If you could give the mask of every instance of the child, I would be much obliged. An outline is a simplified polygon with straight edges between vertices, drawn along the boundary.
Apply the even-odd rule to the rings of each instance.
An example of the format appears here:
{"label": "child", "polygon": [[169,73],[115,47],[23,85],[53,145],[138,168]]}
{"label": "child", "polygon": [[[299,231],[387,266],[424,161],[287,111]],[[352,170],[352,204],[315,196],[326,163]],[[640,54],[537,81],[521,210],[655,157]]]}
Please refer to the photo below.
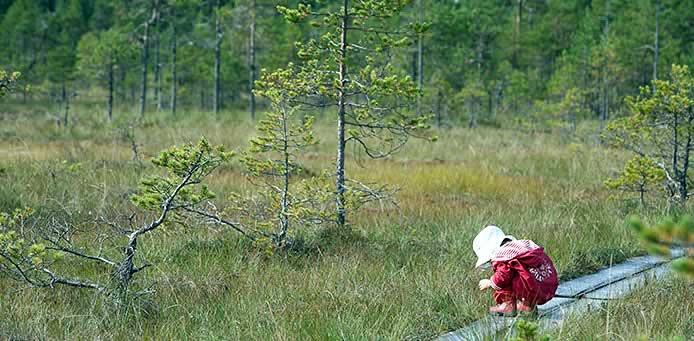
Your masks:
{"label": "child", "polygon": [[495,274],[489,279],[482,279],[479,283],[480,291],[492,287],[495,291],[493,297],[498,305],[490,308],[490,314],[505,316],[514,316],[520,313],[537,314],[536,305],[545,303],[553,297],[558,286],[558,279],[556,271],[550,258],[544,253],[544,249],[529,240],[516,240],[513,236],[507,235],[498,227],[489,225],[485,227],[475,238],[473,242],[473,249],[478,258],[475,268],[488,268],[490,264]]}

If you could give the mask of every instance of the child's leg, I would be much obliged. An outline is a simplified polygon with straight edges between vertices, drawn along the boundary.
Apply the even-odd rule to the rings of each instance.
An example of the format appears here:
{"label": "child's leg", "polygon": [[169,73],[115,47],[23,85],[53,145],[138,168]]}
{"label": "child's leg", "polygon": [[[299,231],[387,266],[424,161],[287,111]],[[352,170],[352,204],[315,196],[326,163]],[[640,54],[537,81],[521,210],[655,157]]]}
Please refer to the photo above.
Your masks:
{"label": "child's leg", "polygon": [[506,289],[496,290],[494,291],[493,296],[497,304],[501,304],[504,302],[514,301],[515,300],[515,296],[511,288],[504,288]]}

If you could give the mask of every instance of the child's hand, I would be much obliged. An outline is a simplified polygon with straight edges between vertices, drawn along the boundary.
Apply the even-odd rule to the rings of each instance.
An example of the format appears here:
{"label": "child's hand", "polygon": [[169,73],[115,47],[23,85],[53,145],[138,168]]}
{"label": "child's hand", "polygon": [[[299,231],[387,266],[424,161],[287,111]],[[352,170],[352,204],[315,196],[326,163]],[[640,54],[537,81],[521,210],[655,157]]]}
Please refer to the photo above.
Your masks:
{"label": "child's hand", "polygon": [[482,279],[481,281],[480,279],[479,286],[480,290],[484,290],[491,287],[492,285],[492,281],[488,279]]}

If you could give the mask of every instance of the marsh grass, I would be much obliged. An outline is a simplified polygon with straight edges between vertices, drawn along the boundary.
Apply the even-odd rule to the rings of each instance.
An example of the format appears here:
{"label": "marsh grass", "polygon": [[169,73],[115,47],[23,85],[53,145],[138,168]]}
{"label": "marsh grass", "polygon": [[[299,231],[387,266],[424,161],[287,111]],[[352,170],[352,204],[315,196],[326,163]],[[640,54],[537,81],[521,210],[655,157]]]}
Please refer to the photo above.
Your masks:
{"label": "marsh grass", "polygon": [[632,293],[622,300],[606,302],[601,308],[589,314],[575,315],[565,321],[562,328],[548,333],[553,339],[562,340],[691,340],[694,336],[694,304],[691,299],[692,289],[691,279],[674,276],[656,281],[652,281],[642,288]]}
{"label": "marsh grass", "polygon": [[[138,279],[138,286],[153,285],[156,295],[132,305],[127,314],[115,314],[110,300],[90,291],[22,289],[0,278],[0,338],[51,339],[138,338],[175,339],[425,339],[459,327],[484,315],[491,300],[489,293],[479,293],[475,283],[490,274],[472,269],[475,260],[470,241],[484,224],[496,223],[518,238],[530,238],[546,248],[564,280],[643,252],[624,225],[624,216],[639,212],[647,221],[658,219],[668,212],[657,206],[645,209],[612,199],[601,183],[620,168],[626,156],[593,144],[551,135],[521,133],[512,130],[481,128],[473,130],[454,128],[437,131],[440,142],[413,141],[397,156],[373,162],[354,152],[347,166],[348,177],[400,186],[399,207],[372,205],[349,217],[353,230],[343,234],[297,228],[295,248],[266,257],[232,232],[214,229],[206,225],[186,227],[170,226],[142,240],[141,251],[156,264]],[[100,113],[76,106],[75,127],[61,130],[39,109],[23,111],[21,106],[14,107],[20,114],[4,114],[0,131],[0,210],[26,206],[37,208],[39,218],[58,217],[76,224],[88,224],[97,215],[126,215],[134,209],[127,201],[141,176],[155,170],[146,162],[133,161],[129,145],[118,136],[119,128],[135,119],[118,115],[115,123],[102,125]],[[208,113],[187,112],[172,120],[165,114],[152,114],[136,125],[135,135],[144,156],[152,156],[167,146],[196,140],[203,134],[213,143],[243,150],[253,132],[253,124],[243,119],[244,113],[229,112],[214,116]],[[315,127],[322,144],[302,156],[303,165],[313,173],[332,164],[334,127],[324,118]],[[245,180],[239,164],[233,163],[215,172],[208,181],[223,202],[228,192],[254,190]],[[97,275],[100,269],[76,267],[77,273]]]}

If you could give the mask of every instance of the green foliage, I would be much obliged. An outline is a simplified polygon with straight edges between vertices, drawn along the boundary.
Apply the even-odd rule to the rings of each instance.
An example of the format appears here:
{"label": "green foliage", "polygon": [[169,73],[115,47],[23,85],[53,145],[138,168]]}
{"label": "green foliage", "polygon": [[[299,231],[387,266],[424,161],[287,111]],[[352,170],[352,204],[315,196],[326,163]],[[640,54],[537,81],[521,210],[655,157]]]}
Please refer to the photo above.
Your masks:
{"label": "green foliage", "polygon": [[237,194],[232,196],[234,204],[232,210],[236,216],[268,234],[271,238],[263,237],[256,240],[256,246],[265,253],[270,253],[277,247],[286,246],[287,239],[291,244],[291,228],[297,226],[304,228],[324,223],[327,212],[317,202],[326,203],[329,199],[328,191],[322,193],[307,185],[318,179],[315,176],[308,180],[304,179],[297,183],[295,177],[302,175],[304,168],[298,161],[299,156],[318,143],[312,129],[314,118],[308,114],[298,118],[299,101],[301,97],[315,89],[317,83],[309,77],[299,76],[291,63],[286,69],[279,69],[271,73],[263,72],[261,79],[256,82],[256,93],[270,100],[273,109],[258,123],[257,130],[260,135],[251,139],[248,151],[243,153],[241,160],[251,183],[261,186],[262,192],[245,198]]}
{"label": "green foliage", "polygon": [[4,97],[7,94],[13,90],[16,82],[19,78],[21,74],[18,72],[7,73],[9,72],[0,69],[0,98]]}
{"label": "green foliage", "polygon": [[645,204],[645,194],[656,190],[661,183],[665,180],[665,173],[653,160],[647,157],[642,157],[637,155],[627,162],[623,171],[618,178],[605,180],[605,186],[612,189],[618,189],[627,192],[631,192],[638,193],[642,204]]}
{"label": "green foliage", "polygon": [[150,176],[143,179],[140,184],[139,193],[132,196],[131,201],[138,207],[149,210],[159,209],[166,205],[174,207],[190,207],[216,196],[203,182],[203,178],[207,176],[219,166],[233,158],[233,152],[229,152],[222,146],[213,147],[206,139],[202,138],[197,144],[186,144],[180,148],[175,146],[164,151],[156,158],[152,160],[153,164],[158,167],[166,170],[167,176]]}
{"label": "green foliage", "polygon": [[550,340],[549,336],[542,336],[538,335],[538,325],[539,324],[521,319],[515,323],[515,325],[517,336],[511,339],[513,341],[548,341]]}
{"label": "green foliage", "polygon": [[678,219],[668,218],[663,220],[655,226],[647,226],[637,217],[633,216],[628,219],[628,226],[638,234],[640,240],[644,242],[650,252],[661,255],[669,256],[672,249],[684,251],[684,258],[677,259],[673,261],[673,269],[679,272],[690,276],[694,276],[694,259],[693,255],[694,237],[694,218],[688,215],[684,215]]}
{"label": "green foliage", "polygon": [[[641,96],[626,99],[631,112],[630,116],[615,120],[608,125],[606,137],[611,145],[626,149],[641,157],[639,162],[633,162],[631,176],[641,172],[641,179],[662,180],[661,184],[669,198],[681,202],[688,200],[692,179],[689,171],[690,165],[689,160],[694,140],[694,80],[687,66],[672,65],[671,80],[657,80],[653,82],[655,91],[647,87],[641,87]],[[653,170],[656,166],[662,170],[657,173]]]}
{"label": "green foliage", "polygon": [[[336,181],[336,223],[343,228],[346,222],[346,180],[344,163],[347,143],[352,144],[372,158],[381,158],[389,156],[401,149],[410,137],[425,137],[422,132],[429,128],[428,116],[415,114],[412,105],[421,93],[409,77],[394,66],[390,55],[411,44],[410,36],[412,32],[405,28],[401,30],[392,28],[390,20],[397,16],[409,2],[374,0],[355,2],[344,2],[343,6],[326,8],[322,11],[313,11],[310,6],[300,5],[295,9],[278,6],[279,10],[289,22],[296,23],[309,19],[315,19],[311,26],[318,37],[296,44],[299,63],[289,65],[286,70],[281,70],[269,76],[277,92],[287,92],[289,103],[305,111],[318,107],[333,106],[336,110],[338,133],[335,177]],[[428,27],[425,23],[408,27],[422,32]]]}
{"label": "green foliage", "polygon": [[[388,27],[388,20],[401,11],[409,2],[373,1],[364,1],[348,5],[347,13],[342,13],[343,9],[318,13],[303,4],[294,9],[278,7],[289,21],[296,22],[310,16],[320,19],[321,37],[297,44],[298,56],[302,62],[298,64],[290,64],[288,69],[297,68],[292,74],[291,84],[276,82],[276,88],[289,88],[291,97],[300,96],[310,99],[317,97],[327,99],[332,105],[338,105],[342,94],[344,94],[348,139],[364,149],[371,156],[385,155],[400,148],[408,136],[415,135],[428,128],[427,116],[413,116],[409,107],[419,95],[417,88],[410,78],[395,67],[388,56],[411,43],[406,29],[397,31]],[[354,27],[349,26],[344,33],[348,38],[345,55],[341,56],[339,41],[342,34],[342,19],[346,14]],[[343,64],[349,73],[344,80],[340,79],[339,67]],[[419,23],[411,28],[424,32],[429,25],[425,23]],[[383,30],[392,31],[392,34],[383,34]]]}
{"label": "green foliage", "polygon": [[136,56],[136,47],[129,41],[129,37],[125,34],[115,29],[111,29],[101,32],[89,32],[81,37],[77,48],[78,68],[80,74],[86,77],[93,77],[100,80],[105,80],[110,67],[118,68],[118,64],[130,60]]}
{"label": "green foliage", "polygon": [[11,213],[0,212],[0,275],[5,275],[13,279],[21,281],[25,281],[33,285],[39,285],[46,280],[47,275],[43,270],[45,265],[60,257],[53,251],[47,249],[45,245],[41,243],[32,243],[26,239],[32,232],[27,230],[26,223],[34,211],[30,208],[24,209],[17,209]]}

